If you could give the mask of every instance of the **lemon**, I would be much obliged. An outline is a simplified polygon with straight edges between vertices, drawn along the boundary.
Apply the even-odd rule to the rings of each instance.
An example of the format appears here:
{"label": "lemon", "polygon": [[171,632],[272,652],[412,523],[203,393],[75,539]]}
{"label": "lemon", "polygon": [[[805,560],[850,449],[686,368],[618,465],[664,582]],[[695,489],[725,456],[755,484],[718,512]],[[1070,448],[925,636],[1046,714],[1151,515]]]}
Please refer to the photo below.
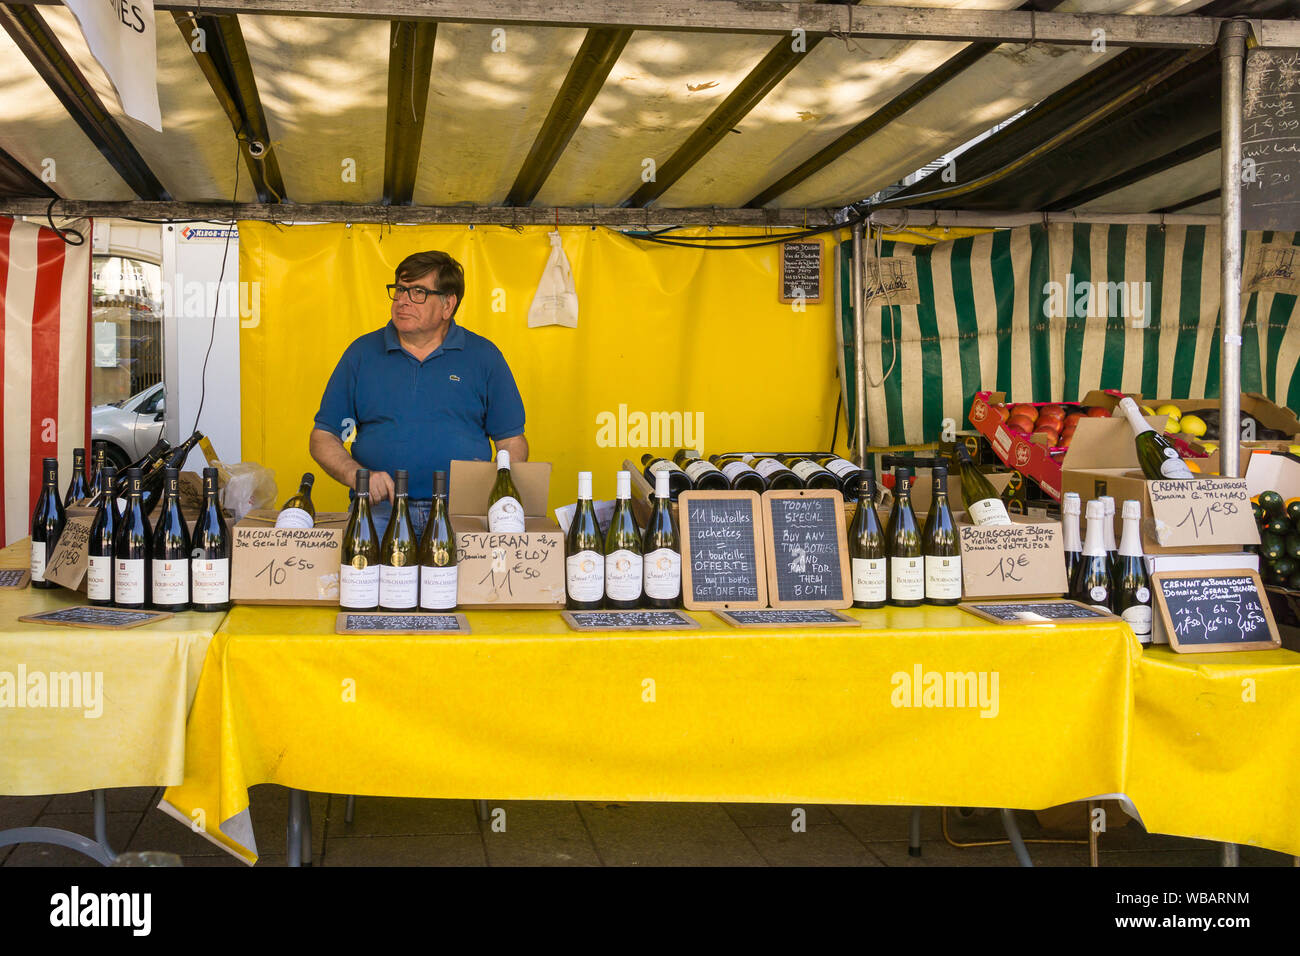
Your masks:
{"label": "lemon", "polygon": [[1181,410],[1175,406],[1170,404],[1165,404],[1155,409],[1154,415],[1159,415],[1168,416],[1171,422],[1177,422],[1182,416]]}
{"label": "lemon", "polygon": [[1290,445],[1288,450],[1290,454],[1295,454],[1300,455],[1300,445]]}
{"label": "lemon", "polygon": [[1140,408],[1141,413],[1145,416],[1149,416],[1153,417],[1157,414],[1156,411],[1149,406],[1141,405]]}
{"label": "lemon", "polygon": [[1201,445],[1208,453],[1212,454],[1217,451],[1219,446],[1215,443],[1209,442],[1205,442]]}
{"label": "lemon", "polygon": [[1167,422],[1164,429],[1167,434],[1178,434],[1181,430],[1179,420],[1170,416]]}
{"label": "lemon", "polygon": [[1206,432],[1207,426],[1205,422],[1197,416],[1189,414],[1179,419],[1178,423],[1182,432],[1195,437],[1203,436]]}

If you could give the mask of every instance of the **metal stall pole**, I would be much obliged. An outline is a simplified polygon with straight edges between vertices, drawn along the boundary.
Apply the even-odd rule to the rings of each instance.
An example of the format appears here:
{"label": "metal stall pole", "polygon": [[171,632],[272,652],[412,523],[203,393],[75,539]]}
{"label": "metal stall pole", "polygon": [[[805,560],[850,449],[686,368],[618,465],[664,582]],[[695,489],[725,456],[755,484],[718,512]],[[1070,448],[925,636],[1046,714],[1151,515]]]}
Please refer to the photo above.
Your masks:
{"label": "metal stall pole", "polygon": [[851,279],[851,289],[853,300],[854,328],[855,422],[854,444],[859,467],[868,468],[867,458],[866,417],[865,296],[864,282],[865,272],[863,230],[863,223],[859,221],[852,226],[853,269]]}

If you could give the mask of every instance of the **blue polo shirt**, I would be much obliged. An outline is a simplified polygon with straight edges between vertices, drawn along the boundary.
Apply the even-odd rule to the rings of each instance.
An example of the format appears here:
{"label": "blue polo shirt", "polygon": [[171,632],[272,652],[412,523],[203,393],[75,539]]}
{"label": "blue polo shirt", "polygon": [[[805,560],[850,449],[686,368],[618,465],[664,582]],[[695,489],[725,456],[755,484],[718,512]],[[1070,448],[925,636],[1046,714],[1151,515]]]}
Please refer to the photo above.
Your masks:
{"label": "blue polo shirt", "polygon": [[409,471],[411,498],[431,498],[433,471],[449,469],[450,460],[490,460],[493,454],[488,439],[499,440],[523,434],[525,421],[523,402],[511,372],[500,350],[490,341],[452,322],[442,345],[421,362],[403,348],[391,320],[384,328],[360,336],[347,348],[327,384],[314,425],[343,438],[349,418],[356,424],[351,456],[366,468],[393,474],[398,468]]}

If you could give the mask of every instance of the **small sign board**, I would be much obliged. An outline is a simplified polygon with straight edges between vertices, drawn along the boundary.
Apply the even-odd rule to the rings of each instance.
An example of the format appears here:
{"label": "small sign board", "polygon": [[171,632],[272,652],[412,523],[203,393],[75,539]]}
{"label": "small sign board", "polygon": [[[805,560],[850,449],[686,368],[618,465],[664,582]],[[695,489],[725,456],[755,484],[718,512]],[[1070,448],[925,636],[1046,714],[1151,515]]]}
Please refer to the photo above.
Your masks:
{"label": "small sign board", "polygon": [[645,610],[565,611],[561,615],[572,630],[579,631],[638,630],[678,630],[698,628],[699,624],[695,619],[676,609],[647,609]]}
{"label": "small sign board", "polygon": [[469,634],[470,630],[466,617],[461,613],[413,612],[340,612],[336,619],[336,634]]}
{"label": "small sign board", "polygon": [[1154,480],[1147,483],[1156,542],[1162,547],[1181,547],[1192,548],[1223,543],[1258,543],[1258,529],[1255,523],[1245,478],[1207,478],[1194,481]]}
{"label": "small sign board", "polygon": [[777,608],[772,609],[738,610],[715,610],[715,614],[733,627],[813,627],[836,626],[861,626],[861,622],[837,610],[798,608]]}
{"label": "small sign board", "polygon": [[58,585],[75,591],[83,588],[88,560],[89,531],[93,522],[93,517],[69,515],[58,541],[50,554],[45,576]]}
{"label": "small sign board", "polygon": [[30,574],[29,569],[0,569],[0,589],[20,589],[26,587],[29,582]]}
{"label": "small sign board", "polygon": [[19,616],[18,621],[46,624],[111,630],[132,628],[161,621],[173,617],[172,612],[122,609],[94,606],[73,606],[31,615]]}
{"label": "small sign board", "polygon": [[998,624],[1019,625],[1034,624],[1112,622],[1122,620],[1112,613],[1072,600],[1058,600],[1006,602],[985,601],[964,603],[957,605],[964,610],[986,621]]}
{"label": "small sign board", "polygon": [[685,491],[678,497],[678,512],[681,534],[683,603],[687,609],[763,608],[767,603],[765,567],[762,558],[763,522],[758,494],[751,491]]}
{"label": "small sign board", "polygon": [[765,530],[765,550],[769,603],[773,607],[802,607],[847,608],[852,604],[852,598],[842,492],[832,489],[794,489],[764,492],[762,505]]}
{"label": "small sign board", "polygon": [[1215,652],[1278,648],[1281,644],[1279,632],[1257,571],[1249,569],[1236,570],[1159,572],[1151,576],[1152,603],[1155,613],[1159,614],[1172,648],[1179,653]]}
{"label": "small sign board", "polygon": [[1242,135],[1243,180],[1241,188],[1241,229],[1246,230],[1292,231],[1300,228],[1300,126],[1295,122],[1300,105],[1300,48],[1254,48],[1246,56],[1242,109]]}
{"label": "small sign board", "polygon": [[958,524],[962,561],[963,593],[967,598],[1008,597],[1023,595],[1059,595],[1068,591],[1060,522],[1017,519],[1008,525],[984,525]]}
{"label": "small sign board", "polygon": [[813,240],[782,243],[780,263],[780,300],[785,303],[801,302],[807,304],[817,304],[823,300],[824,261],[823,246],[821,240]]}

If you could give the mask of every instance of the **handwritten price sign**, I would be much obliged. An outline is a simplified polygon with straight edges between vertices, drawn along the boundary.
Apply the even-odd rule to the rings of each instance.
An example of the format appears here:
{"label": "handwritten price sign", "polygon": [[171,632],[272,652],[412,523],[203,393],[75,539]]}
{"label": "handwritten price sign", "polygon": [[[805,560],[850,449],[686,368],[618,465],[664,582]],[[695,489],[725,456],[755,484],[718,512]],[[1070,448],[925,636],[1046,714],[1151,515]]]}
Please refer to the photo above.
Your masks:
{"label": "handwritten price sign", "polygon": [[1179,547],[1259,543],[1258,530],[1253,519],[1245,480],[1229,478],[1217,479],[1210,478],[1191,481],[1150,481],[1148,487],[1156,543],[1162,547]]}
{"label": "handwritten price sign", "polygon": [[1064,557],[1059,523],[1016,520],[1013,524],[1000,526],[958,525],[963,565],[963,592],[965,597],[1002,597],[1007,596],[1061,594],[1068,589],[1064,571]]}

